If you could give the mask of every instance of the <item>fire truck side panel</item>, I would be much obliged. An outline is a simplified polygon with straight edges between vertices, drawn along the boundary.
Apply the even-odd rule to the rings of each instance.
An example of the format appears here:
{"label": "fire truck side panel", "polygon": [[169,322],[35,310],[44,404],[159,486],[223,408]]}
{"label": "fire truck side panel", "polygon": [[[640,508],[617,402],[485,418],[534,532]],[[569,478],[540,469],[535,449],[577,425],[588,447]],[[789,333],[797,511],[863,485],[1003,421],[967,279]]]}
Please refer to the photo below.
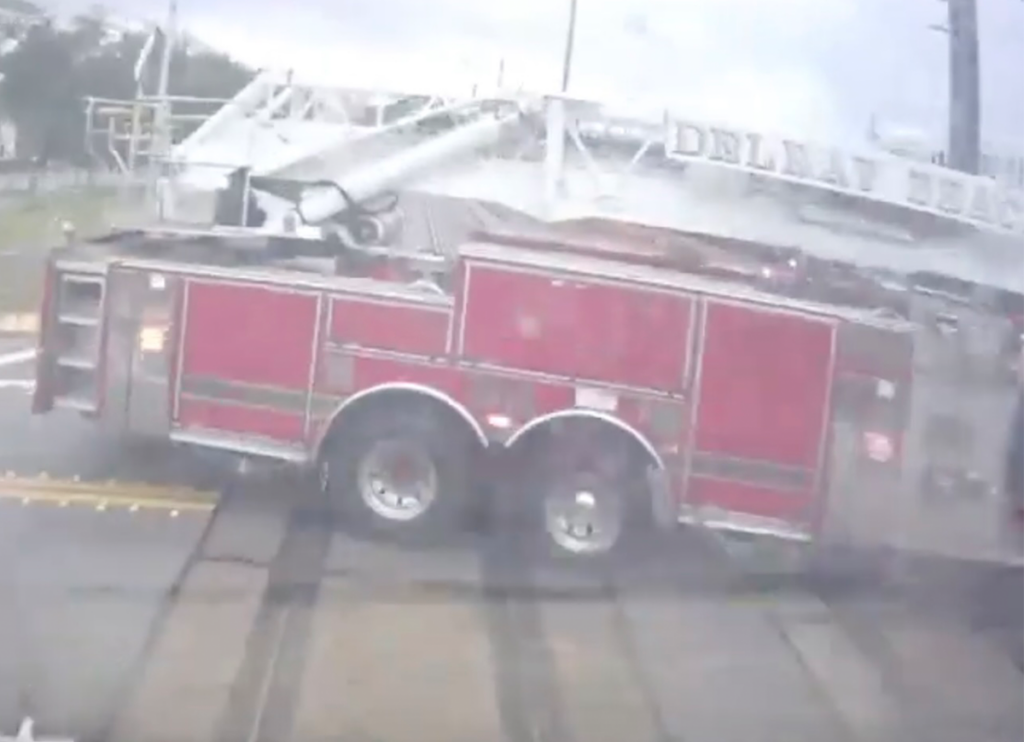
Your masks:
{"label": "fire truck side panel", "polygon": [[464,269],[465,290],[458,347],[466,360],[501,368],[537,372],[575,380],[604,382],[616,385],[681,393],[686,369],[692,299],[688,296],[581,275],[544,273],[516,266],[471,262]]}
{"label": "fire truck side panel", "polygon": [[[574,389],[572,384],[560,379],[553,379],[470,367],[465,370],[466,398],[467,405],[474,415],[486,423],[496,437],[500,438],[509,436],[532,420],[548,413],[574,407]],[[504,422],[508,427],[500,432],[490,423],[496,419]]]}
{"label": "fire truck side panel", "polygon": [[411,383],[430,387],[458,399],[462,397],[463,380],[462,374],[451,366],[433,362],[425,358],[369,355],[359,351],[348,351],[329,345],[322,356],[319,390],[344,398],[353,393],[390,383]]}
{"label": "fire truck side panel", "polygon": [[534,372],[545,372],[563,376],[574,376],[576,320],[573,314],[572,291],[567,282],[548,275],[486,265],[465,264],[463,271],[465,284],[462,306],[459,348],[464,359],[489,365]]}
{"label": "fire truck side panel", "polygon": [[183,395],[179,407],[179,427],[263,437],[279,441],[301,441],[304,436],[304,414],[296,413],[245,405],[232,402],[222,402],[201,399]]}
{"label": "fire truck side panel", "polygon": [[675,393],[682,392],[687,361],[690,320],[693,304],[691,297],[663,291],[595,281],[584,282],[575,282],[574,313],[579,323],[576,340],[577,377]]}
{"label": "fire truck side panel", "polygon": [[[337,408],[354,395],[364,391],[396,384],[411,384],[437,391],[449,397],[457,404],[461,404],[466,394],[464,375],[446,361],[433,360],[424,356],[400,355],[346,347],[329,340],[323,347],[318,364],[311,411],[309,442],[314,448],[326,431],[326,426]],[[435,309],[424,308],[424,313],[438,314]]]}
{"label": "fire truck side panel", "polygon": [[451,323],[451,309],[443,306],[406,305],[361,297],[345,296],[332,299],[328,336],[330,341],[344,345],[429,356],[440,356],[447,353]]}
{"label": "fire truck side panel", "polygon": [[694,445],[697,451],[814,470],[818,464],[829,396],[833,356],[833,324],[816,318],[757,307],[708,300],[698,395],[699,401]]}
{"label": "fire truck side panel", "polygon": [[310,377],[313,366],[319,314],[323,303],[319,294],[286,288],[191,279],[187,284],[179,362],[178,395],[174,418],[177,427],[251,434],[289,442],[303,441]]}
{"label": "fire truck side panel", "polygon": [[835,323],[825,319],[768,308],[709,299],[706,304],[703,338],[697,375],[693,438],[686,497],[688,505],[738,514],[771,518],[804,528],[808,523],[819,487],[825,451],[834,360]]}

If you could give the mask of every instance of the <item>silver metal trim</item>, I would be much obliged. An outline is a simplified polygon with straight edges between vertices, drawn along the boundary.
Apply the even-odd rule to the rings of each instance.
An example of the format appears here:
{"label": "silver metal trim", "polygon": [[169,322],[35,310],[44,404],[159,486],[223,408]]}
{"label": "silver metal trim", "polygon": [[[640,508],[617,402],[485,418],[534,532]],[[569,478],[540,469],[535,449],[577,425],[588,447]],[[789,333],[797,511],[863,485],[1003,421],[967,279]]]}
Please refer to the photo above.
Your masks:
{"label": "silver metal trim", "polygon": [[403,301],[413,305],[418,304],[451,307],[454,303],[452,295],[423,292],[404,284],[370,278],[305,274],[293,270],[267,269],[222,268],[151,260],[126,260],[119,263],[124,266],[145,271],[153,271],[199,279],[212,280],[225,285],[253,285],[268,286],[299,292],[325,291],[335,294],[351,294],[360,298],[373,297]]}
{"label": "silver metal trim", "polygon": [[326,434],[343,411],[362,399],[375,395],[396,391],[407,391],[424,395],[449,406],[467,423],[476,436],[481,445],[486,448],[489,444],[489,440],[486,435],[482,426],[467,408],[447,394],[425,385],[407,382],[389,382],[365,389],[350,396],[341,403],[327,419],[320,432],[320,436],[314,447],[314,457],[319,458],[321,454],[321,448]]}
{"label": "silver metal trim", "polygon": [[237,453],[298,463],[307,463],[310,457],[304,448],[293,447],[268,439],[263,439],[247,434],[244,438],[196,428],[179,429],[171,430],[169,437],[172,441]]}
{"label": "silver metal trim", "polygon": [[812,486],[813,499],[807,515],[809,523],[820,524],[824,521],[818,518],[825,515],[824,510],[828,502],[827,493],[821,491],[825,482],[825,471],[832,441],[831,426],[834,412],[833,408],[834,392],[838,355],[838,339],[839,329],[837,325],[831,330],[830,353],[828,368],[828,385],[824,402],[823,418],[820,429],[821,437]]}
{"label": "silver metal trim", "polygon": [[183,278],[180,283],[182,293],[180,305],[179,324],[175,348],[176,356],[175,378],[172,393],[171,417],[170,424],[175,424],[179,418],[181,393],[184,371],[184,341],[186,337],[191,281],[187,278]]}
{"label": "silver metal trim", "polygon": [[696,295],[687,296],[690,306],[687,333],[686,356],[681,383],[683,397],[690,397],[693,392],[691,384],[697,347],[695,333],[696,335],[699,307],[700,302]]}
{"label": "silver metal trim", "polygon": [[618,428],[632,437],[640,444],[656,463],[658,469],[665,470],[666,466],[663,459],[656,449],[646,437],[632,426],[616,416],[601,411],[582,408],[566,408],[536,417],[520,428],[506,440],[504,444],[505,448],[510,448],[530,431],[554,420],[577,417],[595,419],[608,423]]}
{"label": "silver metal trim", "polygon": [[312,412],[321,351],[321,337],[326,314],[324,310],[325,297],[323,293],[318,295],[316,314],[306,394],[306,400],[303,424],[303,440],[308,442],[312,421]]}
{"label": "silver metal trim", "polygon": [[681,476],[681,484],[680,503],[686,503],[690,498],[690,482],[692,474],[696,443],[696,433],[701,397],[701,385],[703,374],[704,355],[707,333],[707,298],[701,298],[696,303],[696,309],[699,313],[697,336],[694,340],[694,370],[689,395],[690,413],[686,431],[686,435]]}
{"label": "silver metal trim", "polygon": [[462,266],[463,270],[463,283],[459,307],[459,322],[457,346],[454,353],[459,359],[463,358],[465,350],[465,339],[467,319],[467,305],[469,296],[470,282],[470,273],[473,265],[468,261],[464,261]]}

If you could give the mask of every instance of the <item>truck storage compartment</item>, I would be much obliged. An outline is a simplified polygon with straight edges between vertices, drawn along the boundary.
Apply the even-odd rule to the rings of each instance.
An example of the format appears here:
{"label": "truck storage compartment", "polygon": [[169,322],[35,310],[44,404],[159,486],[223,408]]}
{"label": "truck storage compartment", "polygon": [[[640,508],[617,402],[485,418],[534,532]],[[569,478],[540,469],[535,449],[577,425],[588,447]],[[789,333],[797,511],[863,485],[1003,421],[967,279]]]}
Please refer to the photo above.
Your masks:
{"label": "truck storage compartment", "polygon": [[708,299],[697,378],[692,452],[685,495],[687,510],[704,521],[741,530],[769,530],[804,536],[813,520],[825,450],[832,375],[835,325],[831,320],[764,307]]}
{"label": "truck storage compartment", "polygon": [[307,409],[322,299],[318,293],[299,291],[289,287],[237,283],[190,278],[184,288],[182,330],[174,421],[175,428],[225,435],[253,435],[289,444],[302,442],[305,436]]}
{"label": "truck storage compartment", "polygon": [[575,380],[601,382],[682,394],[685,380],[693,303],[689,296],[649,286],[643,287],[584,274],[531,272],[516,266],[469,262],[466,269],[461,350],[466,359],[492,366],[546,373]]}

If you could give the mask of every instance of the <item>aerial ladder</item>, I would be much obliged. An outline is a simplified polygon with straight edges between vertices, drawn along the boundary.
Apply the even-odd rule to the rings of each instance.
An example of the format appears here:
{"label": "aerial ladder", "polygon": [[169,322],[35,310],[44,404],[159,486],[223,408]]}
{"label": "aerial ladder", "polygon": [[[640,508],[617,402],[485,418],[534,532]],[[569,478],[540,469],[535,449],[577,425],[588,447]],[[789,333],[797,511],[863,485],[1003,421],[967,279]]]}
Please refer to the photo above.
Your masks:
{"label": "aerial ladder", "polygon": [[[413,194],[454,200],[482,226],[511,220],[516,225],[628,223],[719,240],[795,248],[815,258],[903,272],[927,269],[971,281],[1024,292],[1024,194],[981,176],[966,175],[895,154],[870,143],[847,149],[683,119],[663,111],[653,115],[560,94],[542,95],[494,88],[463,96],[306,86],[289,74],[263,72],[170,151],[160,203],[162,217],[173,222],[214,221],[221,227],[290,236],[311,248],[325,241],[357,249],[386,249],[395,244],[403,224],[400,202]],[[847,163],[844,177],[794,177],[781,163],[796,147],[810,159]],[[731,158],[741,152],[713,151],[727,133],[747,155],[754,139],[780,153],[774,170]],[[998,211],[981,221],[968,207],[959,211],[943,201],[945,191],[984,195],[999,202]],[[862,187],[856,176],[867,160],[878,173],[874,188]],[[707,145],[698,153],[681,133],[699,132]],[[197,194],[205,205],[199,218],[187,206]],[[921,198],[906,194],[920,181],[931,189]]]}

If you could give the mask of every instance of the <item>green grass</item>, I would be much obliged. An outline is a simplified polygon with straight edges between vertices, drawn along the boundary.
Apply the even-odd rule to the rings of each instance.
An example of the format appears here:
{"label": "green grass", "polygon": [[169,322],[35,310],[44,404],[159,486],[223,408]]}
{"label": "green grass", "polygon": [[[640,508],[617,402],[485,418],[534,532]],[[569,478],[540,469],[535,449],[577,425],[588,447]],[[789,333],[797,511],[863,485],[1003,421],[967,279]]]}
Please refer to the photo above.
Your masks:
{"label": "green grass", "polygon": [[0,251],[18,250],[23,251],[45,250],[61,243],[63,238],[61,224],[67,220],[75,225],[79,235],[86,236],[93,235],[108,227],[111,213],[116,210],[118,198],[117,192],[92,189],[88,191],[66,192],[46,196],[28,197],[16,202],[7,204],[0,203]]}
{"label": "green grass", "polygon": [[0,312],[34,311],[39,303],[46,256],[51,248],[63,243],[62,223],[68,221],[75,225],[77,236],[87,238],[101,234],[112,226],[113,221],[124,217],[129,208],[123,191],[93,188],[88,190],[68,191],[0,203]]}

